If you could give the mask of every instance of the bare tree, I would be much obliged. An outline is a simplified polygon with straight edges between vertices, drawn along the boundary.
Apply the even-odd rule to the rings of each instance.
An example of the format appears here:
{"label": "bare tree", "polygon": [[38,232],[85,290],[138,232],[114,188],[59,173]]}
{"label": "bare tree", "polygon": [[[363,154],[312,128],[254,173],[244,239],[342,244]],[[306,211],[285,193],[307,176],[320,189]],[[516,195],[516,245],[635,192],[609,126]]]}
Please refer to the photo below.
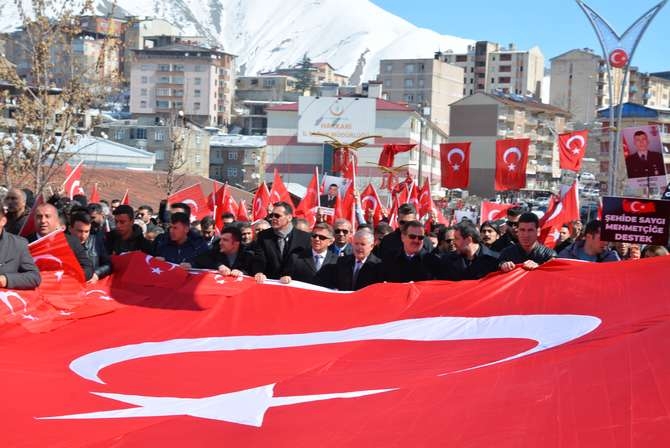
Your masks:
{"label": "bare tree", "polygon": [[181,169],[187,164],[186,155],[186,147],[190,135],[189,130],[186,126],[186,123],[183,110],[173,111],[168,120],[168,133],[170,144],[165,178],[161,185],[165,190],[168,197],[182,186],[184,173]]}
{"label": "bare tree", "polygon": [[38,194],[73,154],[71,148],[83,134],[87,133],[95,122],[86,118],[86,111],[101,104],[121,80],[118,71],[109,60],[120,48],[120,41],[109,34],[103,39],[97,59],[91,63],[76,47],[85,45],[80,17],[93,14],[93,0],[84,0],[78,3],[71,0],[13,0],[22,20],[22,31],[8,39],[29,66],[28,70],[21,73],[5,56],[0,56],[0,77],[10,88],[4,90],[0,99],[0,114],[8,118],[1,123],[0,157],[5,185],[31,186]]}

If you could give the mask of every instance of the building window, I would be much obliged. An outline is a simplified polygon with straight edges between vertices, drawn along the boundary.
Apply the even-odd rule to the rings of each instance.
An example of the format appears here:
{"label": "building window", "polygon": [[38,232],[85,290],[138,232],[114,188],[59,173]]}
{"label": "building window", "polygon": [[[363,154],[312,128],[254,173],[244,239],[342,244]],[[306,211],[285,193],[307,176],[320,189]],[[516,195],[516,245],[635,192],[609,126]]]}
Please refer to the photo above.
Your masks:
{"label": "building window", "polygon": [[125,138],[126,134],[125,129],[116,129],[114,135],[114,139],[117,140],[122,140]]}
{"label": "building window", "polygon": [[193,104],[194,110],[199,111],[201,106],[201,103],[199,102],[194,102]]}
{"label": "building window", "polygon": [[470,73],[474,73],[474,67],[470,67]]}
{"label": "building window", "polygon": [[146,76],[142,76],[141,79],[141,83],[143,84],[147,84],[148,82],[148,77]]}
{"label": "building window", "polygon": [[392,86],[392,80],[390,79],[384,79],[383,81],[383,85],[388,88],[391,88]]}
{"label": "building window", "polygon": [[260,81],[256,78],[254,78],[250,80],[250,85],[253,86],[257,86],[259,82]]}
{"label": "building window", "polygon": [[145,100],[141,100],[140,104],[140,108],[144,109],[147,108],[147,101]]}
{"label": "building window", "polygon": [[170,96],[171,90],[172,89],[166,88],[157,88],[156,91],[156,95],[159,96]]}
{"label": "building window", "polygon": [[512,55],[510,54],[501,54],[500,57],[500,61],[511,61],[512,59]]}
{"label": "building window", "polygon": [[202,136],[200,134],[196,134],[195,137],[195,143],[196,145],[200,145],[202,140]]}
{"label": "building window", "polygon": [[147,71],[151,70],[151,66],[148,64],[142,64],[140,69],[142,70],[140,71]]}
{"label": "building window", "polygon": [[499,77],[498,80],[499,83],[503,84],[507,84],[511,82],[511,78],[509,77]]}
{"label": "building window", "polygon": [[476,61],[475,64],[476,67],[484,67],[486,66],[486,62],[484,61]]}
{"label": "building window", "polygon": [[424,88],[425,82],[425,80],[423,79],[418,79],[417,81],[419,89],[420,88]]}
{"label": "building window", "polygon": [[196,152],[195,155],[195,163],[196,165],[200,165],[201,163],[201,156],[199,152]]}
{"label": "building window", "polygon": [[148,94],[148,92],[146,88],[142,88],[140,91],[140,96],[146,97]]}
{"label": "building window", "polygon": [[423,72],[425,69],[425,65],[423,63],[419,63],[418,66],[418,70],[419,72]]}
{"label": "building window", "polygon": [[156,108],[165,109],[169,108],[170,106],[170,102],[166,100],[157,100],[156,103]]}
{"label": "building window", "polygon": [[477,73],[476,76],[477,74],[477,78],[485,78],[485,73]]}
{"label": "building window", "polygon": [[414,73],[415,71],[415,65],[413,64],[406,64],[405,67],[405,73]]}
{"label": "building window", "polygon": [[405,102],[410,103],[414,101],[414,99],[413,95],[409,94],[406,94],[405,97]]}
{"label": "building window", "polygon": [[175,109],[180,110],[183,108],[183,102],[179,101],[175,101],[174,104]]}
{"label": "building window", "polygon": [[178,97],[183,97],[184,92],[183,89],[177,89],[173,91],[173,96]]}
{"label": "building window", "polygon": [[201,85],[202,81],[202,78],[198,77],[197,77],[195,78],[194,79],[194,85]]}
{"label": "building window", "polygon": [[170,83],[170,79],[169,76],[160,76],[158,81],[159,83],[163,83],[167,84]]}
{"label": "building window", "polygon": [[184,71],[184,65],[182,64],[174,64],[173,67],[173,71]]}
{"label": "building window", "polygon": [[393,65],[391,64],[387,64],[385,67],[386,72],[392,72],[393,70]]}
{"label": "building window", "polygon": [[[147,137],[147,132],[146,128],[136,128],[135,130],[134,128],[135,134],[135,139],[146,139]],[[131,138],[133,138],[132,131],[131,129]]]}
{"label": "building window", "polygon": [[201,90],[199,89],[195,89],[194,92],[194,97],[198,98],[201,97]]}
{"label": "building window", "polygon": [[236,178],[238,175],[238,171],[237,167],[228,167],[227,170],[227,177],[230,178]]}
{"label": "building window", "polygon": [[157,161],[160,161],[165,160],[165,154],[164,150],[160,149],[157,149],[155,152],[155,157]]}
{"label": "building window", "polygon": [[275,80],[273,79],[265,79],[263,82],[263,87],[266,88],[271,88],[275,86]]}
{"label": "building window", "polygon": [[203,72],[204,70],[202,65],[195,65],[194,70],[196,72]]}
{"label": "building window", "polygon": [[172,83],[175,84],[184,84],[184,77],[177,76],[172,78]]}
{"label": "building window", "polygon": [[467,55],[456,55],[456,62],[467,62]]}
{"label": "building window", "polygon": [[470,78],[470,84],[474,84],[474,78]]}
{"label": "building window", "polygon": [[228,160],[238,160],[238,152],[236,151],[232,151],[228,152]]}
{"label": "building window", "polygon": [[498,70],[500,71],[498,72],[511,72],[511,66],[509,65],[501,65]]}
{"label": "building window", "polygon": [[154,141],[165,141],[166,135],[164,130],[156,130],[154,134]]}
{"label": "building window", "polygon": [[170,71],[170,67],[169,64],[159,64],[158,67],[158,71],[163,72],[168,72]]}
{"label": "building window", "polygon": [[413,88],[414,86],[414,80],[412,79],[405,79],[404,82],[404,86],[406,89],[409,88]]}

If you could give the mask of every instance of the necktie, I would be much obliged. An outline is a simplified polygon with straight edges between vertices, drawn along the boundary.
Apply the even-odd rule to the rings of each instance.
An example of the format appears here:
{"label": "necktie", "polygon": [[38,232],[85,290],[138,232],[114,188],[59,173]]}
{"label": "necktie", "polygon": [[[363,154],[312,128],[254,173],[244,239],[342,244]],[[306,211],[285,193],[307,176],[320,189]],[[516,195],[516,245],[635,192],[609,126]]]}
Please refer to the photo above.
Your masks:
{"label": "necktie", "polygon": [[357,260],[355,265],[354,267],[352,279],[352,289],[356,288],[357,279],[361,268],[363,264],[362,262]]}
{"label": "necktie", "polygon": [[285,247],[286,240],[285,237],[281,236],[278,236],[277,243],[279,248],[280,254],[282,254],[283,255]]}
{"label": "necktie", "polygon": [[316,271],[319,271],[322,265],[323,259],[322,255],[318,254],[316,254],[315,256],[314,254],[314,259],[315,263]]}

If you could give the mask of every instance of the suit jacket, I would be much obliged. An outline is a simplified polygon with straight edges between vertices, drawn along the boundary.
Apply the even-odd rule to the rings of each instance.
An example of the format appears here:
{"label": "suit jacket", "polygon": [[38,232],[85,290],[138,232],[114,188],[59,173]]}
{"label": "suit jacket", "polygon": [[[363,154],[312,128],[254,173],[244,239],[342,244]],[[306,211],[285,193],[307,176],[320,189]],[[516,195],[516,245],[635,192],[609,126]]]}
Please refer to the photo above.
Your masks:
{"label": "suit jacket", "polygon": [[[294,280],[315,284],[318,284],[316,277],[318,272],[315,265],[312,249],[310,248],[300,253],[292,253],[289,260],[282,275],[289,275]],[[328,265],[333,265],[337,262],[338,258],[335,254],[327,250],[320,270],[323,270]]]}
{"label": "suit jacket", "polygon": [[0,232],[0,273],[6,277],[7,281],[6,289],[34,289],[40,284],[41,280],[40,272],[36,266],[28,248],[27,242],[24,238],[8,233],[5,229]]}
{"label": "suit jacket", "polygon": [[193,266],[197,268],[210,269],[218,269],[219,266],[224,265],[232,270],[238,269],[245,274],[249,274],[251,271],[253,257],[253,253],[241,245],[234,261],[232,265],[226,255],[220,252],[220,244],[218,240],[208,251],[196,256],[193,262]]}
{"label": "suit jacket", "polygon": [[306,249],[311,249],[310,234],[306,232],[293,228],[287,237],[283,254],[280,253],[277,241],[278,237],[272,228],[261,231],[258,235],[254,249],[254,259],[252,265],[252,275],[262,271],[269,278],[278,279],[282,274],[286,268],[288,261],[293,253],[299,253]]}
{"label": "suit jacket", "polygon": [[437,277],[439,279],[456,281],[463,280],[470,280],[479,279],[485,276],[489,273],[499,270],[499,254],[493,251],[481,243],[479,249],[471,261],[466,260],[464,256],[457,252],[443,255]]}
{"label": "suit jacket", "polygon": [[[380,242],[378,251],[379,257],[383,260],[395,258],[403,249],[403,244],[401,238],[401,233],[400,229],[396,229],[396,230],[386,235]],[[423,242],[423,249],[427,252],[431,252],[433,249],[433,245],[429,238],[425,238]]]}
{"label": "suit jacket", "polygon": [[340,257],[353,254],[353,249],[351,243],[347,243],[345,247],[340,251],[339,252],[335,245],[336,244],[332,244],[328,247],[328,251],[335,255],[336,257]]}
{"label": "suit jacket", "polygon": [[316,276],[317,284],[333,289],[344,291],[358,290],[375,283],[384,282],[383,273],[381,260],[374,255],[370,254],[359,271],[356,283],[352,285],[353,281],[353,271],[355,264],[355,259],[354,255],[349,255],[342,257],[338,257],[337,262],[334,264],[323,266]]}
{"label": "suit jacket", "polygon": [[439,256],[432,251],[428,252],[422,249],[415,255],[408,259],[403,250],[392,258],[388,258],[383,261],[383,266],[384,279],[389,282],[406,283],[404,282],[430,280],[435,278],[439,261]]}
{"label": "suit jacket", "polygon": [[665,170],[663,156],[660,152],[648,151],[646,161],[643,161],[639,154],[637,152],[626,157],[626,164],[628,176],[630,178],[636,178],[652,176],[660,176],[664,174]]}
{"label": "suit jacket", "polygon": [[334,208],[336,200],[336,196],[331,200],[328,199],[328,194],[323,194],[325,195],[320,195],[320,203],[321,207]]}

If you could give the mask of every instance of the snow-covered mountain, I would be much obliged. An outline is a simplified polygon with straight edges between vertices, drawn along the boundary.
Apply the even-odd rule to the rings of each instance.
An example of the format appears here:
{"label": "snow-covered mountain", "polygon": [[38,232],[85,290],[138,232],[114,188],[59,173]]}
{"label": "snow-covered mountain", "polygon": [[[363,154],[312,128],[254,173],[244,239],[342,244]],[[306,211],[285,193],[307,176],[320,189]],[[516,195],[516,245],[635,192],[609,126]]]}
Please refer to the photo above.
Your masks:
{"label": "snow-covered mountain", "polygon": [[[249,75],[295,64],[306,54],[315,62],[329,62],[339,73],[352,77],[352,81],[374,79],[379,69],[379,59],[432,57],[436,50],[462,52],[472,40],[440,34],[430,30],[417,27],[365,0],[117,0],[117,13],[125,12],[131,15],[162,18],[179,27],[184,35],[204,35],[223,46],[225,51],[238,55],[237,65],[240,73]],[[11,31],[20,22],[12,1],[0,2],[0,31]],[[106,14],[110,6],[110,0],[96,0],[97,13]]]}

